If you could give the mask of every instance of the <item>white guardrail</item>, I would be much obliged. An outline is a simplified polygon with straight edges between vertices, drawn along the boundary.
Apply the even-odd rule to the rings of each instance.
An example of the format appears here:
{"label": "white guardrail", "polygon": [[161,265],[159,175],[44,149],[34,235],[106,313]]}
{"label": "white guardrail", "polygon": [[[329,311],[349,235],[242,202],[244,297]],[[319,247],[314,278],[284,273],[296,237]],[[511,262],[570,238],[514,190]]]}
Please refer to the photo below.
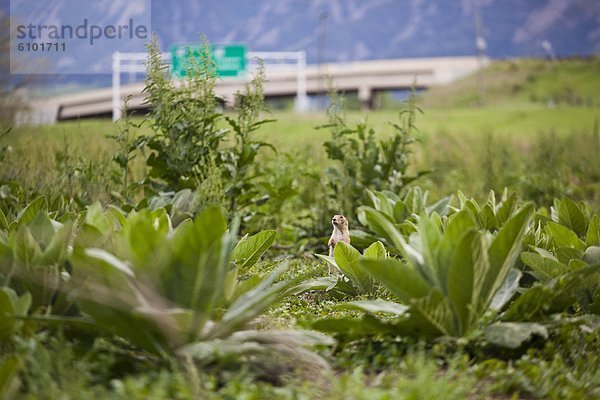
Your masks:
{"label": "white guardrail", "polygon": [[[255,61],[259,59],[264,63],[266,75],[271,70],[295,70],[297,75],[297,84],[295,104],[295,108],[296,112],[303,112],[307,110],[308,106],[306,68],[306,51],[298,51],[296,52],[250,52],[246,53],[247,64],[255,69],[258,63]],[[147,53],[132,53],[114,52],[112,59],[112,109],[113,121],[120,119],[122,115],[123,101],[121,97],[121,74],[126,73],[133,75],[146,72],[146,67]],[[171,64],[171,53],[161,53],[162,58],[165,63]],[[228,78],[224,77],[223,79],[240,79],[238,78]],[[246,79],[250,74],[246,74]]]}

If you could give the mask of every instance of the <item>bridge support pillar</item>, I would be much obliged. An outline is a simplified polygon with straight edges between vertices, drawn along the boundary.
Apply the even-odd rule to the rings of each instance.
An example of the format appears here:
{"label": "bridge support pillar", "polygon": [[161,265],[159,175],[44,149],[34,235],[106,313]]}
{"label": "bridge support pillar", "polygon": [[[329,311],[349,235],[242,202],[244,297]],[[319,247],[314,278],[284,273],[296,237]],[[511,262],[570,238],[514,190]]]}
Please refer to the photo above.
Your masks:
{"label": "bridge support pillar", "polygon": [[370,87],[366,86],[360,86],[358,92],[358,98],[361,103],[361,107],[365,110],[369,110],[373,108],[373,91]]}

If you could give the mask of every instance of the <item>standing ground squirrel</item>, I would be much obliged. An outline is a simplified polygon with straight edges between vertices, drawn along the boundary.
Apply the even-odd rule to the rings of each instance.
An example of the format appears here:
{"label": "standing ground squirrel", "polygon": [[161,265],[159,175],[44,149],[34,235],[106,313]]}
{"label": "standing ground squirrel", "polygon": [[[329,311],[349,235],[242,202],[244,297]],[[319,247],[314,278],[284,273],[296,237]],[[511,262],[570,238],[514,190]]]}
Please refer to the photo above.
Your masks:
{"label": "standing ground squirrel", "polygon": [[[342,242],[350,244],[350,237],[348,227],[348,222],[347,218],[342,215],[335,215],[332,219],[333,231],[331,236],[328,242],[329,252],[329,256],[332,257],[334,256],[334,248],[338,242]],[[339,271],[334,271],[329,264],[329,274]]]}
{"label": "standing ground squirrel", "polygon": [[350,244],[350,237],[348,227],[348,222],[347,218],[342,215],[335,215],[332,219],[333,231],[328,243],[329,251],[329,256],[333,258],[334,252],[334,248],[338,242],[342,242]]}

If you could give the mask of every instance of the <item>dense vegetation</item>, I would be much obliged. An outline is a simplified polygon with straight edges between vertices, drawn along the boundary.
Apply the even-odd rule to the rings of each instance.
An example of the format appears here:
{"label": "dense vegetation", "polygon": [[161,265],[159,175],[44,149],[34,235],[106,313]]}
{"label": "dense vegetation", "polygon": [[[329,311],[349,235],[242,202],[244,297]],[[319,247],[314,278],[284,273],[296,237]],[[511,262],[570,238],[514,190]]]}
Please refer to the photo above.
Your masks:
{"label": "dense vegetation", "polygon": [[[189,76],[179,86],[173,85],[154,45],[149,54],[147,90],[151,111],[143,120],[126,117],[116,126],[59,124],[66,133],[5,131],[0,142],[0,398],[353,398],[462,399],[471,397],[600,398],[600,186],[598,122],[586,121],[586,129],[513,138],[495,132],[479,135],[418,130],[422,113],[414,96],[405,102],[389,125],[363,120],[353,123],[335,95],[325,120],[299,132],[312,138],[307,148],[296,146],[293,129],[268,135],[282,123],[265,118],[261,68],[237,99],[235,113],[218,112],[214,91],[216,77],[209,58],[190,64]],[[351,219],[352,245],[338,244],[332,257],[324,256],[331,215],[342,212]],[[586,107],[596,113],[595,98]],[[106,129],[102,138],[92,131]],[[328,275],[329,266],[340,273]]]}

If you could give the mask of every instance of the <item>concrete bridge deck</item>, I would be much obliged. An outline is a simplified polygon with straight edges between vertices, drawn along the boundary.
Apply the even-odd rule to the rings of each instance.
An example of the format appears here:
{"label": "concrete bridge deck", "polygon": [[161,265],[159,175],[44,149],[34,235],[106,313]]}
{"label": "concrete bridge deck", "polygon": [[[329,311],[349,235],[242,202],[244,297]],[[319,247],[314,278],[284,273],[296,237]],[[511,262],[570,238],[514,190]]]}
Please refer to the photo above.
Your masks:
{"label": "concrete bridge deck", "polygon": [[[422,58],[364,61],[345,63],[329,63],[318,66],[312,65],[306,66],[306,91],[309,95],[327,93],[327,77],[331,78],[336,88],[342,92],[358,92],[358,97],[365,107],[372,107],[373,94],[378,91],[410,88],[414,85],[420,88],[425,88],[447,84],[479,70],[481,64],[477,57],[438,57],[436,58]],[[52,121],[104,116],[110,116],[112,112],[112,88],[105,88],[61,96],[31,103],[31,115],[43,113],[41,118],[39,114],[37,118]],[[298,69],[294,67],[276,66],[271,68],[267,65],[264,86],[264,94],[266,98],[274,97],[295,96],[297,92]],[[245,79],[229,79],[220,79],[216,88],[216,94],[229,103],[234,102],[234,94],[244,88]],[[121,86],[121,99],[131,96],[129,105],[131,109],[142,109],[148,106],[144,104],[143,83],[138,83]]]}

